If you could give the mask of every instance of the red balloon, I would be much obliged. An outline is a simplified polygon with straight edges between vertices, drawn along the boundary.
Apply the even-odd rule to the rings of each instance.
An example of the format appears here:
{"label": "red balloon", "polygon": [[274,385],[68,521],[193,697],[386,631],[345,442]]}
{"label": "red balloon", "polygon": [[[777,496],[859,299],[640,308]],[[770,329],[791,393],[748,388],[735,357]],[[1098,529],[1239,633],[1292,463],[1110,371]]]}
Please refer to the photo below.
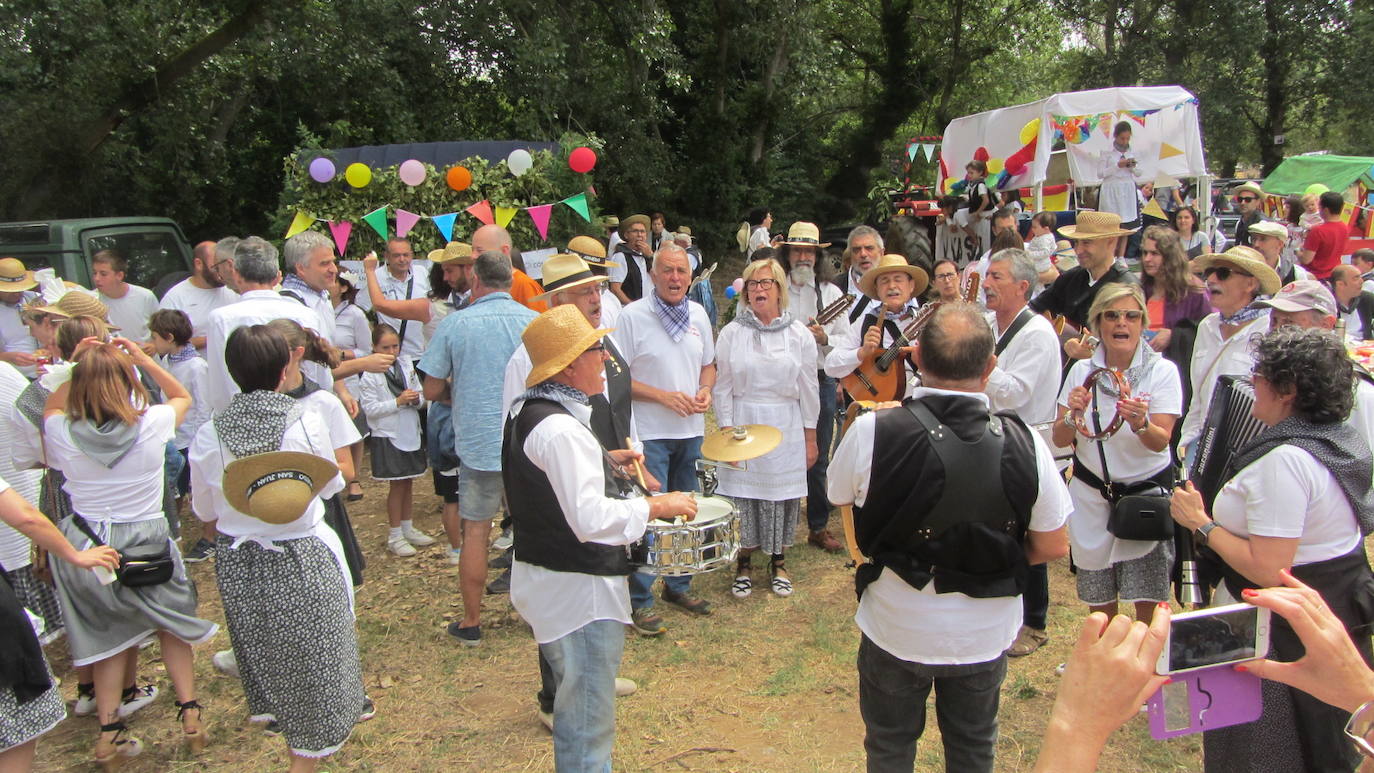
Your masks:
{"label": "red balloon", "polygon": [[574,172],[581,173],[586,173],[591,171],[595,166],[597,159],[596,153],[590,147],[578,147],[571,152],[568,161],[569,166]]}
{"label": "red balloon", "polygon": [[975,151],[972,159],[985,162],[990,158],[988,151],[985,147],[980,146]]}

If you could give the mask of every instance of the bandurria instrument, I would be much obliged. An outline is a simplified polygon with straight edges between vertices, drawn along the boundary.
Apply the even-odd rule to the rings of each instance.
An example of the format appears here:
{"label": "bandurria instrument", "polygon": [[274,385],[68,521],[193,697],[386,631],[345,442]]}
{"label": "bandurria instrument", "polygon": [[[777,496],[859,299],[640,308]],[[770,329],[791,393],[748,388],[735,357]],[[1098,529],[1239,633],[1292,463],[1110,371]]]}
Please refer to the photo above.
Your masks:
{"label": "bandurria instrument", "polygon": [[[1079,434],[1090,440],[1098,440],[1108,438],[1115,434],[1125,422],[1119,411],[1114,412],[1111,420],[1105,428],[1095,432],[1088,427],[1084,411],[1073,411],[1072,415],[1075,426]],[[1091,370],[1081,385],[1092,393],[1099,378],[1104,375],[1111,377],[1120,396],[1126,398],[1130,396],[1130,387],[1122,371],[1101,367]],[[1096,399],[1090,397],[1092,412],[1097,413]]]}
{"label": "bandurria instrument", "polygon": [[967,274],[964,281],[962,291],[962,297],[965,302],[972,303],[976,303],[981,279],[981,274],[975,271],[970,270]]}
{"label": "bandurria instrument", "polygon": [[812,321],[812,324],[821,325],[825,325],[832,321],[848,310],[856,300],[855,296],[845,293],[842,297],[833,302],[820,311]]}
{"label": "bandurria instrument", "polygon": [[910,345],[942,304],[938,301],[932,301],[920,309],[915,317],[887,348],[862,359],[854,371],[842,379],[842,386],[856,400],[888,401],[901,399],[905,392],[906,380],[901,349]]}

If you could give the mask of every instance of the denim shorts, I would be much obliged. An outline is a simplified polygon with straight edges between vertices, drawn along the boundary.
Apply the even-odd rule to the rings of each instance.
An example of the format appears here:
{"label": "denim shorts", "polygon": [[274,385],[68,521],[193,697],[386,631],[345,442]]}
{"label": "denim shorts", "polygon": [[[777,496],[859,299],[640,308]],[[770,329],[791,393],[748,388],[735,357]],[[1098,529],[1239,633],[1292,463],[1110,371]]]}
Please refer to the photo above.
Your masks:
{"label": "denim shorts", "polygon": [[500,508],[504,492],[503,478],[501,471],[480,471],[461,464],[459,476],[459,512],[462,519],[474,521],[488,521],[494,518]]}

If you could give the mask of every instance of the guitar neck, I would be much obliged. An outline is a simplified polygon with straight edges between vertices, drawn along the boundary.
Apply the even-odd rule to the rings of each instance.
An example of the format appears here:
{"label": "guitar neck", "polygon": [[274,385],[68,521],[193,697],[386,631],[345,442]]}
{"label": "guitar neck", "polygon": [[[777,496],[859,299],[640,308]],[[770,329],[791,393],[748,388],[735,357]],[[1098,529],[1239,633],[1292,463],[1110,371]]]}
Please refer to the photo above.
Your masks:
{"label": "guitar neck", "polygon": [[910,345],[911,341],[919,334],[941,302],[935,301],[922,308],[913,321],[906,326],[877,360],[881,367],[886,368],[900,355],[900,349]]}
{"label": "guitar neck", "polygon": [[846,294],[819,312],[814,319],[815,324],[821,325],[825,325],[837,318],[840,314],[844,313],[854,302],[854,296]]}

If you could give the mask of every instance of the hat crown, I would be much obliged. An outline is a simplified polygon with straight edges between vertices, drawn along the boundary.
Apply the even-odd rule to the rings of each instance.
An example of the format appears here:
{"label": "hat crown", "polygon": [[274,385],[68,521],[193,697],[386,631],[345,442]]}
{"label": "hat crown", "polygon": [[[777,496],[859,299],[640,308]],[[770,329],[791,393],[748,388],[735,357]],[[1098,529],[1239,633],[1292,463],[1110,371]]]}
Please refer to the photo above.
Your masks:
{"label": "hat crown", "polygon": [[70,317],[83,316],[95,317],[103,321],[107,321],[108,307],[98,299],[83,290],[69,290],[51,306]]}
{"label": "hat crown", "polygon": [[433,263],[444,263],[456,260],[466,260],[470,263],[473,256],[473,250],[470,244],[450,240],[443,249],[430,252],[427,257]]}
{"label": "hat crown", "polygon": [[13,279],[25,277],[27,271],[25,266],[19,259],[11,257],[0,259],[0,278],[7,279]]}
{"label": "hat crown", "polygon": [[562,253],[552,256],[545,261],[542,268],[543,281],[546,287],[555,284],[572,276],[591,273],[590,267],[579,255]]}
{"label": "hat crown", "polygon": [[1090,239],[1096,237],[1116,237],[1121,229],[1121,217],[1115,213],[1101,212],[1083,212],[1078,215],[1074,235],[1076,239]]}
{"label": "hat crown", "polygon": [[606,332],[594,329],[579,308],[571,304],[564,304],[552,308],[536,317],[526,328],[521,337],[532,362],[531,371],[526,383],[528,388],[555,375],[582,354]]}
{"label": "hat crown", "polygon": [[604,260],[607,256],[606,247],[600,240],[584,235],[575,237],[568,242],[568,250],[572,252],[590,256]]}
{"label": "hat crown", "polygon": [[813,223],[803,221],[799,221],[792,224],[789,229],[787,237],[789,241],[796,240],[804,240],[812,242],[819,242],[819,237],[820,233],[818,227]]}

